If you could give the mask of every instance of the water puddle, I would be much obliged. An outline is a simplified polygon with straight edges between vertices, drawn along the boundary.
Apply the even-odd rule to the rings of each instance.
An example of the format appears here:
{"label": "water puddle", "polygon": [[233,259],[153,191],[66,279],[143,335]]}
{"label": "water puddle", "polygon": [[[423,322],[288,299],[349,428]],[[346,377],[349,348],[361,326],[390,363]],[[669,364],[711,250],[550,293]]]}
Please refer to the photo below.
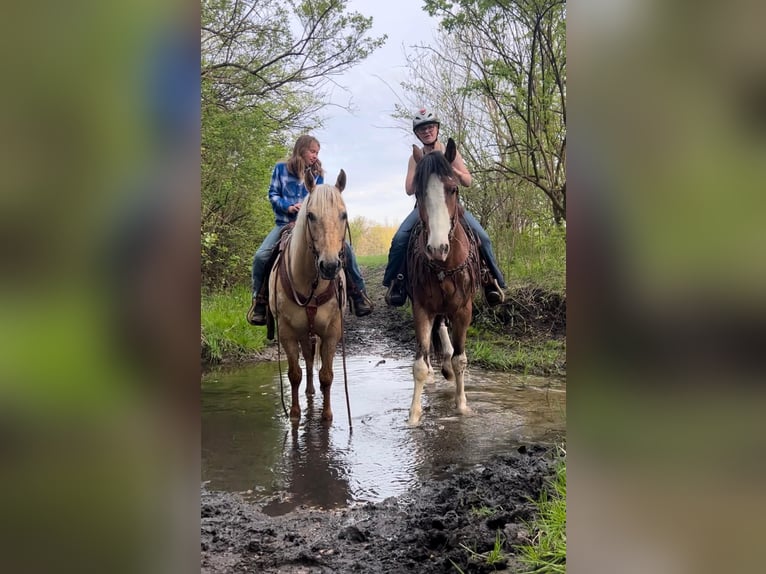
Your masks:
{"label": "water puddle", "polygon": [[[555,444],[565,433],[565,384],[563,380],[492,372],[469,366],[465,390],[472,413],[467,416],[456,416],[453,401],[454,385],[438,377],[435,384],[426,386],[423,395],[424,412],[421,427],[412,429],[405,426],[412,393],[412,361],[371,356],[348,357],[346,361],[353,428],[348,426],[342,362],[336,357],[332,402],[334,421],[328,426],[320,421],[322,399],[316,374],[317,397],[308,400],[301,385],[302,420],[296,427],[283,415],[279,394],[278,363],[261,363],[236,370],[212,372],[204,377],[202,385],[202,479],[209,489],[241,493],[246,499],[265,503],[264,512],[277,516],[302,505],[320,508],[337,508],[360,502],[374,502],[403,493],[421,481],[442,477],[451,470],[479,463],[494,454],[510,452],[518,445],[532,443]],[[285,401],[289,409],[289,383],[283,363]]]}

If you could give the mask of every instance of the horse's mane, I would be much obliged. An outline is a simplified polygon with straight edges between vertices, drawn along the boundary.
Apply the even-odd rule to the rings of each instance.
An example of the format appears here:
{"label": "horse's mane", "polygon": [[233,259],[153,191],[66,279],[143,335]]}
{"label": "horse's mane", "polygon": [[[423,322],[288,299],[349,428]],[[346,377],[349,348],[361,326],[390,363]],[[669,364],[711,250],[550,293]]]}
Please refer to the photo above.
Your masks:
{"label": "horse's mane", "polygon": [[417,164],[413,180],[416,198],[422,198],[427,188],[429,179],[432,174],[442,177],[454,177],[454,173],[450,164],[447,160],[445,156],[441,151],[436,150],[424,155],[421,161]]}
{"label": "horse's mane", "polygon": [[[335,186],[327,184],[320,184],[305,198],[305,205],[314,207],[321,211],[330,208],[334,209],[341,205],[344,205],[341,194]],[[300,213],[303,213],[303,208]]]}
{"label": "horse's mane", "polygon": [[311,207],[322,213],[329,209],[336,209],[344,204],[341,194],[335,186],[326,184],[320,184],[310,193],[304,199],[303,206],[300,210],[296,219],[293,234],[300,244],[304,239],[304,231],[307,227],[308,212]]}

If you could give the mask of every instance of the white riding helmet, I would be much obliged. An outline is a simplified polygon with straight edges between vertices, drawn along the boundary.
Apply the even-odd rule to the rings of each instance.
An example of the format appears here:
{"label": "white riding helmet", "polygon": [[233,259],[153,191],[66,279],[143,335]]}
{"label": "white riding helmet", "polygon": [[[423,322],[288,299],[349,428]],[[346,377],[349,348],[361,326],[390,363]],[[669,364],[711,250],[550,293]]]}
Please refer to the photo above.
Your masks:
{"label": "white riding helmet", "polygon": [[440,126],[440,122],[437,116],[433,113],[429,111],[425,108],[421,108],[415,115],[412,122],[413,128],[413,132],[418,128],[427,125],[434,124],[438,127]]}

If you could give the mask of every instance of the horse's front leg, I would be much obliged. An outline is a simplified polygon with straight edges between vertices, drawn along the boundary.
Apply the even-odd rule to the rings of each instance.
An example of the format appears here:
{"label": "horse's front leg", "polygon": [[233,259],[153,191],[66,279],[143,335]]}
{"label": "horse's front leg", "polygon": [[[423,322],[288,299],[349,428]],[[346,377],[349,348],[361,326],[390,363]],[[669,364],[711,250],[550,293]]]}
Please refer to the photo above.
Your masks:
{"label": "horse's front leg", "polygon": [[315,390],[313,379],[313,371],[315,352],[315,344],[313,344],[307,336],[301,339],[300,344],[305,362],[306,378],[306,388],[305,392],[308,398],[314,396]]}
{"label": "horse's front leg", "polygon": [[321,366],[319,373],[320,388],[323,396],[323,402],[322,419],[328,423],[333,420],[333,413],[331,407],[331,388],[334,376],[333,367],[333,360],[338,340],[332,337],[328,337],[320,341],[320,350]]}
{"label": "horse's front leg", "polygon": [[456,408],[459,414],[467,414],[471,411],[467,404],[464,386],[464,378],[467,367],[467,359],[465,348],[468,328],[472,317],[472,303],[469,301],[465,307],[459,310],[452,320],[452,329],[454,349],[451,361],[453,370],[455,375],[455,402]]}
{"label": "horse's front leg", "polygon": [[416,334],[417,347],[415,361],[413,365],[414,391],[408,419],[408,426],[416,426],[420,423],[420,419],[422,414],[421,397],[423,388],[429,377],[429,371],[430,363],[429,358],[431,333],[433,322],[433,318],[429,316],[419,305],[413,305],[413,311]]}
{"label": "horse's front leg", "polygon": [[291,386],[291,400],[290,419],[297,422],[301,416],[299,400],[299,387],[301,382],[302,374],[299,361],[299,350],[298,343],[292,339],[285,338],[282,342],[288,362],[288,376]]}

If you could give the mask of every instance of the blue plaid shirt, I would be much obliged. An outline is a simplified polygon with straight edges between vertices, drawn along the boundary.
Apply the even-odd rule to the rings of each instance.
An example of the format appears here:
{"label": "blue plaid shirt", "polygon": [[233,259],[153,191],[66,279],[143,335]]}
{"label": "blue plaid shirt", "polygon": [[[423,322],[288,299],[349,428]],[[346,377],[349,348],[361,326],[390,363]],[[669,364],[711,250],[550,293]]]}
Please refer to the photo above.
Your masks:
{"label": "blue plaid shirt", "polygon": [[[295,176],[288,172],[287,166],[285,162],[278,162],[274,168],[268,193],[268,196],[275,214],[275,221],[276,225],[281,227],[297,218],[297,213],[288,213],[288,209],[291,205],[301,202],[308,195],[308,191],[303,183]],[[316,184],[323,184],[323,178],[321,175],[316,178]]]}

